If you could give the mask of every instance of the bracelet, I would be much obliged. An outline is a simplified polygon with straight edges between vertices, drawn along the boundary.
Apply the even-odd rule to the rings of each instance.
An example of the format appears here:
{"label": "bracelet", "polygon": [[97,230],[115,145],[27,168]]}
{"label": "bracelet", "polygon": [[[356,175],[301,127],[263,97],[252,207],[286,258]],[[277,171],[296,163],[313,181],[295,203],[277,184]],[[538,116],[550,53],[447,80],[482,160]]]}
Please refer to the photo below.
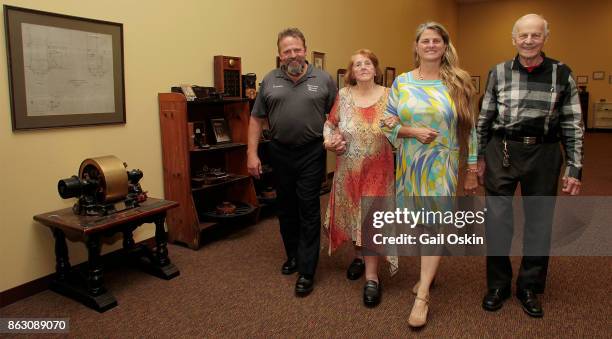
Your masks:
{"label": "bracelet", "polygon": [[468,173],[472,173],[477,174],[478,172],[478,168],[472,168],[468,167],[467,169],[466,167],[466,172]]}

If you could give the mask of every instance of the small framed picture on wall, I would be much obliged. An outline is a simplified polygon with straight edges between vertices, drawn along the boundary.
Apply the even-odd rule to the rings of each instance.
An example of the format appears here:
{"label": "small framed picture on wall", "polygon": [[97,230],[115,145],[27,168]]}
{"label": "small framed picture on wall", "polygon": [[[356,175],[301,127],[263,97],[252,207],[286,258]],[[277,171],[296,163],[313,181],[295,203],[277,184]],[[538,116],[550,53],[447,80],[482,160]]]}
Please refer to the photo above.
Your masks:
{"label": "small framed picture on wall", "polygon": [[396,70],[396,69],[392,67],[386,67],[385,69],[385,73],[384,77],[385,87],[392,87],[395,78]]}
{"label": "small framed picture on wall", "polygon": [[588,82],[588,76],[584,75],[578,75],[576,78],[577,85],[578,84],[587,84]]}
{"label": "small framed picture on wall", "polygon": [[605,72],[603,71],[596,71],[594,72],[593,73],[593,80],[604,80],[605,78]]}
{"label": "small framed picture on wall", "polygon": [[319,69],[324,70],[325,68],[325,53],[313,51],[312,56],[313,63],[314,67]]}
{"label": "small framed picture on wall", "polygon": [[338,69],[337,72],[337,81],[338,89],[340,89],[344,87],[345,86],[344,79],[345,75],[347,71],[346,69]]}

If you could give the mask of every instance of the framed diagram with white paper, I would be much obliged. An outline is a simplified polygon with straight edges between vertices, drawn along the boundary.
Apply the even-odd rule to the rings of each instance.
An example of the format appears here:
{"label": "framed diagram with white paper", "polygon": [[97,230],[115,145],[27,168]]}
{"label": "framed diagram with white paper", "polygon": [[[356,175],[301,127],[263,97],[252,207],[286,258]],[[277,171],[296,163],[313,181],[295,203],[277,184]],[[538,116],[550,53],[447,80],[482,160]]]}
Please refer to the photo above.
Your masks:
{"label": "framed diagram with white paper", "polygon": [[10,92],[13,130],[125,123],[124,75],[123,60],[123,24],[39,11],[4,5]]}

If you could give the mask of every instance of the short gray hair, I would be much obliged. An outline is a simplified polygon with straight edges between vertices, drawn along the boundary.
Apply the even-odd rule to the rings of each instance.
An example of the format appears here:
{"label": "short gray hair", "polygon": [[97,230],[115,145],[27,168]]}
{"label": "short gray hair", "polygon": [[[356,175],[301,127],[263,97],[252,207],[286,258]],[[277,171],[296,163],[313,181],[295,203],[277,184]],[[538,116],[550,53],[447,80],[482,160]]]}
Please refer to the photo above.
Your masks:
{"label": "short gray hair", "polygon": [[536,14],[527,14],[521,17],[514,23],[512,31],[512,37],[515,37],[517,34],[517,26],[519,22],[529,17],[534,17],[534,16],[540,19],[544,22],[544,30],[545,36],[546,38],[549,34],[549,26],[547,21],[542,15]]}

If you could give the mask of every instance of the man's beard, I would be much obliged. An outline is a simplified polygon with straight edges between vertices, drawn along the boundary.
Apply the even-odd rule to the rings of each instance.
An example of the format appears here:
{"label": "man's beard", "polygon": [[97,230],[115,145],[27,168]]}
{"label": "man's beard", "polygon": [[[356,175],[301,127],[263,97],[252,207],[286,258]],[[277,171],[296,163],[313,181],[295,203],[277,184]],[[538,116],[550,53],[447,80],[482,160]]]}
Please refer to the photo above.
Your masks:
{"label": "man's beard", "polygon": [[296,58],[294,58],[287,60],[281,67],[281,69],[287,73],[292,76],[296,76],[301,75],[304,70],[305,64],[306,66],[305,60],[301,60]]}

